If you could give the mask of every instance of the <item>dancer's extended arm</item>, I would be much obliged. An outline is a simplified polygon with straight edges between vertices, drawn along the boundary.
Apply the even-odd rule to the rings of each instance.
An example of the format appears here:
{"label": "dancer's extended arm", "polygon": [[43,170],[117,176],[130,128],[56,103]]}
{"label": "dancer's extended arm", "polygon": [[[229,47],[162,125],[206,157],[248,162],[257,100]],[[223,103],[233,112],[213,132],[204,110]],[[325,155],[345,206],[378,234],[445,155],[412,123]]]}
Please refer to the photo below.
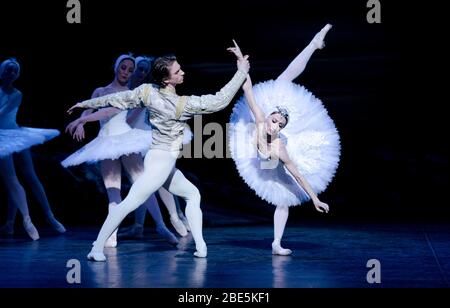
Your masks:
{"label": "dancer's extended arm", "polygon": [[79,118],[70,123],[66,128],[66,132],[68,132],[75,138],[79,141],[84,138],[84,132],[82,135],[76,134],[76,129],[77,131],[81,125],[82,127],[85,123],[97,121],[111,117],[121,112],[121,110],[117,108],[113,107],[106,107],[108,108],[103,108],[93,113],[83,116],[83,115]]}
{"label": "dancer's extended arm", "polygon": [[279,158],[284,164],[287,169],[293,176],[297,182],[310,197],[317,211],[322,212],[329,212],[329,206],[325,203],[321,202],[315,193],[310,185],[304,177],[299,171],[292,160],[291,160],[285,147],[283,144],[279,143]]}
{"label": "dancer's extended arm", "polygon": [[109,106],[118,108],[122,110],[144,107],[146,105],[152,86],[148,84],[145,84],[133,90],[124,91],[88,100],[78,103],[71,107],[68,111],[69,114],[72,113],[75,108],[98,108],[105,107]]}
{"label": "dancer's extended arm", "polygon": [[245,97],[250,109],[255,117],[255,121],[257,124],[260,123],[264,122],[265,118],[264,112],[262,110],[258,105],[256,102],[253,91],[252,86],[250,75],[248,75],[246,80],[242,87],[243,88]]}
{"label": "dancer's extended arm", "polygon": [[233,41],[235,46],[227,49],[228,50],[236,55],[237,59],[237,71],[231,80],[218,92],[214,95],[188,96],[181,97],[177,107],[177,116],[189,119],[192,115],[212,113],[224,109],[231,101],[245,80],[247,76],[250,66],[248,59],[248,55],[243,56],[237,44]]}

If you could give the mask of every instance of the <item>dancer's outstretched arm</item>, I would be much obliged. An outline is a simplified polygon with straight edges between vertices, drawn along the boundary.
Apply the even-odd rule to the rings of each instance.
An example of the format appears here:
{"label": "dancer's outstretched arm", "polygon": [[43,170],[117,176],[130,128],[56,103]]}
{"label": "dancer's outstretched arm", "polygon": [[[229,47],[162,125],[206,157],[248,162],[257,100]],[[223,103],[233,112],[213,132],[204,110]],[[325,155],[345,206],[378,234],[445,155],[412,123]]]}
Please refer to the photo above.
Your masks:
{"label": "dancer's outstretched arm", "polygon": [[[74,133],[73,131],[70,132],[73,138],[78,140],[79,141],[83,140],[85,137],[84,123],[79,123],[75,128],[75,129]],[[95,89],[92,95],[91,94],[91,98],[95,98],[100,97],[104,95],[102,92],[104,88],[100,87],[100,88]],[[85,109],[79,118],[87,116],[91,114],[96,110],[94,109]],[[69,125],[72,124],[71,122]],[[67,128],[66,131],[67,133]]]}
{"label": "dancer's outstretched arm", "polygon": [[[189,119],[194,115],[203,114],[207,114],[219,111],[225,108],[230,103],[245,80],[248,72],[248,68],[244,68],[246,64],[240,65],[238,64],[238,70],[230,81],[219,91],[215,94],[196,96],[182,96],[177,109],[181,111],[177,115],[178,118]],[[238,61],[238,63],[242,63],[246,62],[247,58]]]}
{"label": "dancer's outstretched arm", "polygon": [[121,112],[121,110],[117,108],[113,107],[106,107],[108,108],[103,108],[98,111],[94,113],[89,114],[85,116],[81,116],[77,119],[72,122],[67,126],[65,131],[68,132],[75,138],[79,141],[84,138],[84,134],[82,135],[74,134],[74,131],[78,129],[78,127],[83,125],[88,122],[93,122],[101,120],[107,118],[111,117]]}
{"label": "dancer's outstretched arm", "polygon": [[284,144],[279,143],[279,158],[284,164],[289,172],[293,175],[297,182],[305,191],[310,197],[317,211],[326,213],[329,211],[329,207],[327,204],[320,201],[308,182],[298,170],[294,163],[290,158]]}
{"label": "dancer's outstretched arm", "polygon": [[[103,96],[103,93],[102,95],[103,88],[99,88],[95,89],[91,97],[91,99]],[[88,109],[84,110],[80,117],[84,117],[89,115],[93,113],[96,110],[94,109]]]}
{"label": "dancer's outstretched arm", "polygon": [[317,33],[313,39],[307,47],[292,61],[286,69],[277,79],[279,80],[292,81],[300,75],[304,70],[313,53],[318,49],[322,49],[325,46],[324,41],[325,36],[332,26],[328,24],[318,33]]}
{"label": "dancer's outstretched arm", "polygon": [[212,113],[224,109],[231,101],[245,80],[250,68],[250,65],[248,59],[249,55],[243,56],[234,40],[235,47],[231,47],[226,50],[228,50],[236,55],[237,59],[237,71],[231,80],[218,92],[214,95],[190,96],[182,96],[177,107],[177,118],[181,118],[182,120],[191,118],[194,115]]}
{"label": "dancer's outstretched arm", "polygon": [[147,104],[149,94],[152,90],[152,86],[148,84],[145,84],[133,90],[124,91],[88,100],[78,103],[71,107],[68,111],[69,114],[73,112],[74,109],[79,108],[96,108],[96,109],[109,106],[118,108],[122,110],[138,108],[143,107]]}
{"label": "dancer's outstretched arm", "polygon": [[265,121],[265,117],[264,113],[260,107],[258,106],[254,97],[250,75],[247,75],[247,79],[244,83],[242,87],[244,91],[245,97],[250,108],[255,118],[255,121],[257,124]]}

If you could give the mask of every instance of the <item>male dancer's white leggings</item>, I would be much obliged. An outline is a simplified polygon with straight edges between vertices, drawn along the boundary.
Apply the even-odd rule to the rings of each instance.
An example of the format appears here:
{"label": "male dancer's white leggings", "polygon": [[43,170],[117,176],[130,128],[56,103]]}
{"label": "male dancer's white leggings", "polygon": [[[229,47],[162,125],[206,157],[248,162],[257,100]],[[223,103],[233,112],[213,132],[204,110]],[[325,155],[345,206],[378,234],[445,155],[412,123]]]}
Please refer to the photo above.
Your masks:
{"label": "male dancer's white leggings", "polygon": [[197,251],[206,249],[206,245],[203,239],[202,230],[202,213],[200,207],[200,194],[197,188],[189,181],[184,176],[175,166],[179,151],[169,151],[157,149],[150,149],[146,155],[144,161],[144,171],[131,187],[127,197],[120,203],[110,211],[100,231],[92,251],[103,251],[104,244],[108,238],[126,216],[146,201],[152,193],[156,191],[162,186],[168,190],[172,194],[182,197],[186,202],[186,214],[196,246]]}

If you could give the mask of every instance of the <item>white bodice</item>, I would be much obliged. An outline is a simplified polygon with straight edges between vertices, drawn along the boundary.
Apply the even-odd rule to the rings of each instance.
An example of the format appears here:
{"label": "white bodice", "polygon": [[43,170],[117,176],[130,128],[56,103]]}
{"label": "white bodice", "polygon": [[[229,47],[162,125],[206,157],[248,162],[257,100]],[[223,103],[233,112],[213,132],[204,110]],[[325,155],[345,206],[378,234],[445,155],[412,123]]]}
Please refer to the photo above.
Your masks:
{"label": "white bodice", "polygon": [[128,125],[126,121],[127,115],[127,111],[125,110],[126,111],[121,111],[121,112],[108,119],[101,121],[101,128],[99,134],[99,136],[104,137],[118,135],[128,132],[129,131],[133,129]]}
{"label": "white bodice", "polygon": [[20,103],[21,97],[20,92],[17,90],[9,94],[0,89],[0,129],[7,129],[18,128],[16,121],[16,117]]}

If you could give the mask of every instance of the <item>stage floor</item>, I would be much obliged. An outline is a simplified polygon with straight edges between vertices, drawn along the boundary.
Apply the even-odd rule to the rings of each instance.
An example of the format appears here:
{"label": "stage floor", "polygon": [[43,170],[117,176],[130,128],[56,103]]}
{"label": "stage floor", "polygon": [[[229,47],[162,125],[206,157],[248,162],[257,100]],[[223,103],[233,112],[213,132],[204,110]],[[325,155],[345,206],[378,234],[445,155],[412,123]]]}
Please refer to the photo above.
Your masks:
{"label": "stage floor", "polygon": [[[345,223],[327,223],[305,222],[300,225],[288,224],[282,245],[293,250],[292,256],[271,256],[271,245],[273,231],[271,225],[240,227],[205,228],[204,236],[208,246],[208,259],[193,258],[194,246],[191,236],[181,239],[178,247],[171,246],[150,228],[146,229],[146,237],[142,240],[121,240],[117,248],[106,248],[107,262],[100,263],[88,261],[86,256],[99,228],[71,227],[65,235],[56,235],[40,227],[41,239],[33,243],[24,235],[0,238],[0,287],[65,287],[72,288],[87,287],[212,288],[328,288],[351,287],[375,288],[386,287],[449,287],[450,269],[450,226],[445,224]],[[376,258],[380,263],[381,283],[367,283],[367,273],[372,269],[367,267],[367,261]],[[67,283],[67,274],[72,268],[65,267],[70,259],[80,260],[80,284]]]}

